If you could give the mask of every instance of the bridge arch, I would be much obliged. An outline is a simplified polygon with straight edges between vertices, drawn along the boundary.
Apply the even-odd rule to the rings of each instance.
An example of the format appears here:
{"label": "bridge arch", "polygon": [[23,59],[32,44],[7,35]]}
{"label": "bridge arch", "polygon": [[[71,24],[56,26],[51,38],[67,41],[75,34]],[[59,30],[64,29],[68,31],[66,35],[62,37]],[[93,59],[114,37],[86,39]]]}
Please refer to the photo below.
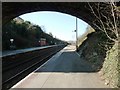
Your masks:
{"label": "bridge arch", "polygon": [[52,11],[59,12],[71,15],[83,20],[84,21],[90,25],[94,28],[95,28],[95,27],[92,22],[93,22],[95,18],[93,14],[92,14],[90,10],[87,2],[77,3],[79,2],[65,2],[67,3],[63,2],[65,3],[61,2],[57,3],[53,2],[49,3],[50,2],[33,2],[35,3],[31,2],[25,2],[27,3],[23,2],[25,3],[21,2],[5,2],[7,3],[3,3],[3,25],[12,19],[23,14],[34,12],[39,11]]}
{"label": "bridge arch", "polygon": [[[106,24],[108,22],[108,18],[109,18],[110,20],[111,18],[111,22],[114,23],[113,17],[111,13],[111,9],[112,10],[110,6],[112,6],[108,3],[104,2],[4,2],[2,5],[2,13],[3,19],[2,17],[3,23],[2,21],[3,25],[6,24],[6,23],[14,18],[24,14],[33,12],[42,11],[50,11],[59,12],[71,15],[76,17],[86,22],[87,23],[93,28],[97,31],[101,31],[99,30],[104,28],[100,28],[103,27],[108,28]],[[119,13],[119,2],[116,2],[116,5],[118,9],[116,9],[116,6],[115,9],[114,13],[117,13],[114,15],[119,15],[120,11]],[[100,10],[98,12],[98,5]],[[107,11],[107,12],[105,11],[106,9]],[[106,17],[108,16],[108,17],[107,19]],[[99,19],[97,18],[98,16],[99,18]],[[92,6],[92,10],[91,8]]]}

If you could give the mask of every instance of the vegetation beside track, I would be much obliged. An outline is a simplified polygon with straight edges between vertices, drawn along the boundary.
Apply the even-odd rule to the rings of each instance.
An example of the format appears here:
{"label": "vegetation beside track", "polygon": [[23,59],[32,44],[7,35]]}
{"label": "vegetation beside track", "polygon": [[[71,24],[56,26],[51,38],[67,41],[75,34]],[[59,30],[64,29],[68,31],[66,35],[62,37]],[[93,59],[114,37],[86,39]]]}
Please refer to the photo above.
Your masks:
{"label": "vegetation beside track", "polygon": [[[2,29],[3,29],[2,32],[2,42],[3,40],[2,44],[3,48],[2,46],[2,50],[9,50],[10,48],[10,46],[14,46],[14,48],[18,49],[27,48],[40,46],[40,42],[39,42],[41,38],[45,38],[46,40],[46,45],[53,45],[57,44],[66,43],[66,42],[61,40],[54,37],[53,37],[52,33],[47,34],[40,26],[32,24],[31,22],[27,21],[25,21],[19,17],[18,17],[14,19],[5,25],[4,25]],[[10,42],[10,39],[14,39],[13,43]]]}
{"label": "vegetation beside track", "polygon": [[111,87],[116,87],[116,88],[120,87],[120,63],[119,59],[120,47],[118,42],[114,42],[108,39],[104,33],[99,31],[100,32],[96,31],[98,32],[93,32],[88,34],[87,36],[86,34],[86,39],[82,41],[84,42],[79,46],[79,52],[81,56],[82,57],[87,61],[91,63],[92,63],[93,66],[92,66],[95,70],[96,71],[100,71],[100,74],[105,81],[104,82]]}

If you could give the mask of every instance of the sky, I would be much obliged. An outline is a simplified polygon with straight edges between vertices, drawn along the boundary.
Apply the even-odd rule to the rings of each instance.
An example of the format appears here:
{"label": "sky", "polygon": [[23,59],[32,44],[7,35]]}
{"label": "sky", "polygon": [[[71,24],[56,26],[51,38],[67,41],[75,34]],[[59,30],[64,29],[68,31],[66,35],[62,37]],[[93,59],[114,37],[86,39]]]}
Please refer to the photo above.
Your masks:
{"label": "sky", "polygon": [[[29,21],[34,24],[38,25],[47,33],[51,32],[53,35],[53,36],[62,40],[68,41],[70,40],[75,41],[76,39],[76,35],[75,37],[76,33],[74,32],[73,32],[76,28],[76,17],[75,17],[71,15],[57,12],[43,11],[39,12],[35,12],[24,14],[20,16],[18,17],[20,17],[26,21]],[[85,32],[88,25],[88,24],[81,20],[82,19],[77,19],[78,21],[78,36],[82,35]]]}

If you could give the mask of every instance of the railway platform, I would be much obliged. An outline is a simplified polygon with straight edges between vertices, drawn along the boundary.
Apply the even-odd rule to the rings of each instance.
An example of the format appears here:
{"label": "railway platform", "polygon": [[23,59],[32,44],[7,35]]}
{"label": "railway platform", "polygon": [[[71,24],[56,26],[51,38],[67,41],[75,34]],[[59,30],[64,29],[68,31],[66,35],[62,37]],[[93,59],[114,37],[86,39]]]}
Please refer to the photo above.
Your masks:
{"label": "railway platform", "polygon": [[98,76],[98,72],[95,72],[89,63],[85,62],[75,51],[75,46],[71,46],[69,45],[56,54],[45,63],[34,71],[27,76],[16,84],[10,89],[19,88],[107,88],[109,87],[104,84],[104,81],[101,80],[99,74]]}
{"label": "railway platform", "polygon": [[52,46],[48,46],[36,47],[23,49],[13,50],[1,51],[0,52],[0,57],[2,57],[14,55],[22,53],[24,53],[28,52],[42,49],[54,46],[57,46],[55,45],[50,45]]}

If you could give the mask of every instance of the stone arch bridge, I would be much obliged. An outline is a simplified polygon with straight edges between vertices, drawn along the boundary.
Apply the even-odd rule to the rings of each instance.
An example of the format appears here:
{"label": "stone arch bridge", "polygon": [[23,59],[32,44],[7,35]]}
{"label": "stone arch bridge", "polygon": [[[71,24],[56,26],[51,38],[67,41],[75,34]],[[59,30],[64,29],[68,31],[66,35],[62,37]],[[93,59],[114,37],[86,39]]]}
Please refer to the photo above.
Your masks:
{"label": "stone arch bridge", "polygon": [[[95,23],[99,26],[100,24],[97,22],[93,22],[96,20],[96,16],[93,14],[96,14],[97,16],[101,16],[101,20],[105,21],[104,15],[103,17],[102,14],[106,15],[110,15],[110,13],[109,8],[106,8],[107,7],[110,5],[108,3],[100,2],[89,2],[91,3],[85,2],[5,2],[3,3],[2,4],[2,17],[3,25],[12,19],[20,15],[27,13],[39,11],[55,11],[68,14],[75,16],[81,19],[90,25],[95,29],[97,27],[93,24]],[[99,4],[99,12],[100,12],[99,14],[97,10],[98,6]],[[104,13],[105,7],[107,11],[108,9],[108,11],[106,14],[105,11]],[[117,6],[119,6],[118,2],[117,1]]]}

